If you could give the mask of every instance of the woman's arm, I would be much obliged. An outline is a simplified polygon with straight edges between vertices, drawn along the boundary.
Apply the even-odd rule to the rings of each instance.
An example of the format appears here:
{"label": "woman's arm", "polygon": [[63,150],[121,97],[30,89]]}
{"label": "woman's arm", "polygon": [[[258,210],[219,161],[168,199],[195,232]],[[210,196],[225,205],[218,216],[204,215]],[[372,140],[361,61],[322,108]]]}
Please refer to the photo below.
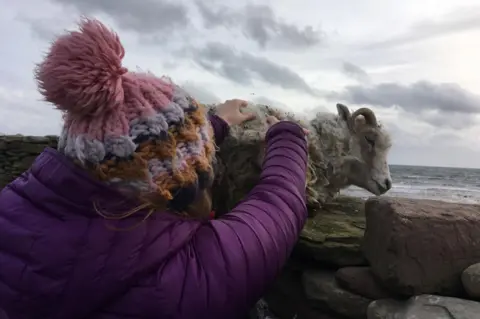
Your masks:
{"label": "woman's arm", "polygon": [[227,215],[200,228],[196,234],[193,241],[196,262],[211,281],[204,287],[198,288],[209,290],[201,292],[209,294],[211,300],[216,300],[216,304],[210,305],[222,312],[230,310],[244,311],[265,293],[267,287],[279,273],[295,244],[307,218],[306,194],[307,143],[303,129],[293,122],[281,122],[271,127],[267,134],[266,155],[260,180],[246,198]]}

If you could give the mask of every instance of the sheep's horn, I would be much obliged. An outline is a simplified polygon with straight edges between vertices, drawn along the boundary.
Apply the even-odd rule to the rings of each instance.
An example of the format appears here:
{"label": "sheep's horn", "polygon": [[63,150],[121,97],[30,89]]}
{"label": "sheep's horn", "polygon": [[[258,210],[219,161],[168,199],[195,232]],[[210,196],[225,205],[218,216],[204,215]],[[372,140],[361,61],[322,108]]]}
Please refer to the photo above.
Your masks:
{"label": "sheep's horn", "polygon": [[367,108],[361,108],[357,110],[352,114],[352,120],[356,120],[354,119],[359,115],[360,115],[364,116],[366,123],[372,126],[377,126],[377,121],[376,117],[374,113],[371,109]]}

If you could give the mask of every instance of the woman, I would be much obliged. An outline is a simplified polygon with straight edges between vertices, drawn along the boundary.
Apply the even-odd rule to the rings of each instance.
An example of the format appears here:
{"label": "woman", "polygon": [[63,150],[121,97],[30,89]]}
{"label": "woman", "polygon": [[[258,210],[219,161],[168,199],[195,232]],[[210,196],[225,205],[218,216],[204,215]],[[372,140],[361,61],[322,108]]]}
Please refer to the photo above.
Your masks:
{"label": "woman", "polygon": [[305,187],[307,149],[305,133],[297,124],[269,118],[270,127],[266,137],[266,154],[260,181],[244,201],[220,219],[210,220],[211,203],[210,188],[213,178],[214,146],[221,143],[228,133],[229,127],[253,118],[240,112],[244,101],[228,101],[219,107],[218,116],[207,118],[205,110],[180,88],[167,79],[129,71],[120,65],[125,52],[116,34],[96,20],[82,20],[79,31],[63,34],[53,43],[44,61],[37,66],[36,75],[40,91],[48,102],[64,113],[64,127],[57,150],[47,149],[37,158],[30,169],[0,192],[0,304],[10,319],[42,318],[55,319],[96,318],[243,318],[277,275],[290,253],[306,218]]}

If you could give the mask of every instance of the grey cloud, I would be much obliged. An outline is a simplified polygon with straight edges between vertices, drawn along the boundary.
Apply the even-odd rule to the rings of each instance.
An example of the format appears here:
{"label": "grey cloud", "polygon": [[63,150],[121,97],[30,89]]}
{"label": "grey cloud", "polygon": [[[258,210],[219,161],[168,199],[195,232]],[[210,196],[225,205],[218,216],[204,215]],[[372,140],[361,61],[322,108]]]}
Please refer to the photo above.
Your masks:
{"label": "grey cloud", "polygon": [[367,72],[360,67],[352,63],[348,62],[343,62],[342,66],[342,70],[346,75],[351,77],[359,81],[363,81],[368,80],[369,76],[368,76]]}
{"label": "grey cloud", "polygon": [[285,22],[274,13],[271,7],[264,5],[256,5],[250,4],[236,10],[223,6],[213,9],[203,1],[198,0],[196,3],[204,22],[205,27],[209,28],[226,27],[230,29],[237,28],[247,37],[256,42],[260,47],[264,48],[271,43],[283,48],[296,49],[311,47],[321,43],[324,38],[324,33],[318,30],[314,30],[312,26],[307,26],[303,28]]}
{"label": "grey cloud", "polygon": [[427,109],[439,110],[444,112],[475,113],[480,112],[480,97],[463,89],[459,85],[451,83],[443,83],[437,84],[426,81],[419,81],[409,85],[404,85],[396,83],[382,83],[371,86],[365,86],[357,85],[347,86],[343,92],[337,93],[332,93],[331,97],[342,98],[352,103],[361,104],[367,104],[388,107],[396,105],[411,111]]}
{"label": "grey cloud", "polygon": [[298,74],[286,67],[277,64],[265,58],[255,56],[245,52],[238,52],[229,47],[217,42],[213,42],[207,44],[204,48],[198,49],[194,49],[190,57],[199,65],[210,72],[218,74],[242,85],[250,85],[254,79],[258,79],[273,85],[281,87],[285,89],[294,89],[315,96],[318,92],[307,84]]}
{"label": "grey cloud", "polygon": [[456,84],[448,83],[435,84],[427,81],[420,81],[409,85],[404,85],[396,83],[383,83],[371,86],[365,86],[359,85],[347,86],[342,92],[333,92],[328,94],[327,98],[334,100],[343,100],[349,103],[358,104],[365,104],[374,106],[389,107],[398,106],[407,112],[416,114],[426,121],[434,125],[456,128],[468,126],[474,124],[475,120],[472,116],[480,113],[480,97],[472,93],[467,91]]}
{"label": "grey cloud", "polygon": [[428,141],[432,144],[430,145],[440,146],[438,145],[445,146],[461,146],[464,141],[462,141],[462,137],[457,134],[450,132],[441,132],[432,136]]}
{"label": "grey cloud", "polygon": [[77,10],[83,14],[103,13],[109,15],[122,28],[138,32],[153,34],[160,32],[171,32],[178,28],[185,28],[189,23],[187,7],[177,1],[157,0],[143,0],[140,2],[128,0],[51,0],[54,2]]}
{"label": "grey cloud", "polygon": [[220,103],[221,99],[212,92],[203,87],[196,84],[197,83],[189,82],[185,82],[182,86],[182,88],[190,94],[190,95],[201,103],[206,104],[211,104]]}
{"label": "grey cloud", "polygon": [[30,29],[34,36],[42,40],[50,40],[57,34],[66,26],[71,22],[71,17],[67,15],[48,18],[49,19],[43,18],[31,17],[20,13],[17,17],[18,20],[27,23],[30,27]]}
{"label": "grey cloud", "polygon": [[475,116],[472,116],[468,114],[455,112],[446,113],[442,113],[437,111],[438,112],[421,112],[421,118],[426,122],[436,127],[446,127],[454,129],[462,129],[477,124],[477,120]]}
{"label": "grey cloud", "polygon": [[3,88],[0,86],[0,117],[3,121],[0,121],[0,132],[7,134],[16,134],[37,135],[56,134],[60,133],[61,113],[45,102],[41,101],[40,96],[32,92],[19,91],[16,93],[3,94]]}
{"label": "grey cloud", "polygon": [[399,117],[399,120],[390,120],[385,124],[393,139],[393,146],[389,155],[390,163],[395,164],[420,165],[452,166],[467,167],[479,167],[478,163],[478,159],[480,155],[479,149],[473,146],[473,150],[468,148],[468,142],[463,135],[465,133],[461,131],[447,128],[443,129],[439,127],[435,129],[435,134],[425,134],[427,130],[422,133],[409,131],[409,120],[416,115],[412,114],[404,114]]}
{"label": "grey cloud", "polygon": [[409,132],[405,130],[402,127],[402,122],[389,121],[384,124],[385,125],[392,138],[394,146],[396,147],[401,146],[408,146],[415,145],[418,143],[419,139]]}
{"label": "grey cloud", "polygon": [[255,103],[276,107],[283,109],[288,109],[288,106],[285,104],[276,100],[263,96],[257,96],[252,99],[252,101]]}
{"label": "grey cloud", "polygon": [[452,133],[452,129],[457,130],[452,127],[445,127],[441,121],[436,127],[442,128],[433,135],[426,136],[408,131],[408,122],[416,115],[410,114],[404,114],[394,121],[387,121],[385,125],[389,132],[393,140],[394,147],[409,147],[432,146],[441,145],[445,147],[452,145],[458,145],[462,138],[459,134]]}
{"label": "grey cloud", "polygon": [[323,105],[315,105],[307,107],[304,107],[300,110],[296,108],[294,104],[288,105],[277,100],[267,97],[263,96],[259,96],[252,99],[253,102],[255,103],[267,105],[281,109],[288,112],[293,112],[301,119],[312,119],[316,114],[320,112],[324,112],[331,113],[332,111],[328,109]]}
{"label": "grey cloud", "polygon": [[19,19],[25,22],[26,22],[31,26],[31,30],[34,35],[39,38],[43,40],[49,40],[54,34],[57,31],[53,24],[48,23],[48,21],[40,19],[33,19],[25,17],[26,18],[22,17]]}
{"label": "grey cloud", "polygon": [[480,28],[480,7],[465,7],[459,8],[445,15],[439,20],[424,20],[413,25],[404,33],[388,39],[372,43],[367,46],[369,48],[390,48],[398,46],[417,42],[431,38]]}
{"label": "grey cloud", "polygon": [[430,138],[426,138],[422,136],[417,136],[417,139],[426,139],[425,143],[421,145],[413,143],[403,143],[403,134],[397,139],[394,138],[394,144],[389,155],[390,159],[390,163],[412,165],[431,165],[449,167],[475,167],[479,168],[478,160],[480,153],[476,147],[471,148],[465,145],[465,140],[460,136],[456,136],[447,132],[435,135]]}

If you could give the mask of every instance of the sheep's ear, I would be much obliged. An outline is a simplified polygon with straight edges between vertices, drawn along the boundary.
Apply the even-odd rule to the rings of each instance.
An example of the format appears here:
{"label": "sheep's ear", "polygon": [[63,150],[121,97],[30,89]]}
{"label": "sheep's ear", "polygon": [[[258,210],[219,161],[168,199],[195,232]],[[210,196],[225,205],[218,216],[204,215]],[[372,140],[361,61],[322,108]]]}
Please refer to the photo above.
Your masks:
{"label": "sheep's ear", "polygon": [[336,106],[337,108],[338,114],[343,120],[348,121],[348,120],[351,116],[351,114],[347,106],[344,105],[340,103],[339,102]]}
{"label": "sheep's ear", "polygon": [[348,128],[352,131],[354,130],[353,123],[350,111],[347,106],[344,105],[340,103],[336,103],[338,104],[336,105],[339,117],[347,123]]}

